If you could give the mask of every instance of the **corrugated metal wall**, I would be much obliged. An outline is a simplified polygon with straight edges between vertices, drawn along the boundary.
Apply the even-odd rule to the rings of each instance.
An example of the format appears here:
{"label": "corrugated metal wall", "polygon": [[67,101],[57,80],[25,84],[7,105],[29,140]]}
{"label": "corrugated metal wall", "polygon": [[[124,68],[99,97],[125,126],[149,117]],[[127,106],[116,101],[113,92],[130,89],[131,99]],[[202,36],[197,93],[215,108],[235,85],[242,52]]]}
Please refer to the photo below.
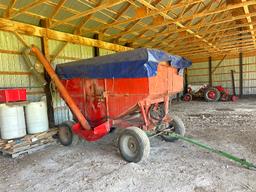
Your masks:
{"label": "corrugated metal wall", "polygon": [[111,54],[115,53],[115,51],[108,50],[100,48],[99,51],[100,56]]}
{"label": "corrugated metal wall", "polygon": [[188,83],[192,85],[198,85],[207,84],[209,80],[208,79],[208,62],[202,62],[200,63],[193,63],[191,67],[188,68]]}
{"label": "corrugated metal wall", "polygon": [[243,66],[243,93],[246,94],[256,94],[256,56],[252,57],[245,57],[243,60],[244,65]]}
{"label": "corrugated metal wall", "polygon": [[[93,48],[91,47],[80,45],[68,43],[52,40],[50,40],[49,43],[49,51],[51,55],[52,56],[57,53],[60,48],[65,45],[64,49],[60,52],[59,56],[52,62],[54,68],[56,64],[63,63],[71,61],[93,57]],[[54,112],[55,124],[59,124],[67,120],[72,120],[72,114],[69,109],[65,103],[61,98],[59,94],[54,86],[52,86],[52,93]]]}
{"label": "corrugated metal wall", "polygon": [[[28,71],[28,69],[21,55],[21,51],[24,49],[24,45],[20,42],[14,34],[8,32],[0,31],[0,84],[0,88],[11,88],[15,87],[26,88],[28,92],[28,96],[30,100],[36,100],[44,95],[42,86],[40,84]],[[40,38],[30,36],[22,35],[22,36],[27,43],[36,45],[40,48],[41,43]],[[31,61],[35,62],[35,58],[31,57]]]}
{"label": "corrugated metal wall", "polygon": [[[40,100],[41,97],[45,95],[43,87],[40,84],[33,76],[29,71],[21,55],[22,51],[25,47],[17,37],[12,33],[8,32],[0,31],[0,88],[10,88],[19,87],[26,88],[28,93],[28,99],[31,101],[35,101]],[[53,62],[54,68],[56,64],[80,59],[89,58],[93,56],[93,51],[92,47],[90,47],[62,42],[59,41],[49,40],[49,52],[52,58],[65,43],[65,47],[59,55]],[[60,97],[58,93],[54,88],[54,86],[52,86],[53,103],[55,120],[55,124],[58,124],[64,121],[72,118],[72,115],[65,103]],[[41,39],[37,37],[21,35],[24,39],[27,44],[33,44],[40,48],[41,48]],[[39,66],[41,65],[36,61],[35,57],[31,56],[32,62]]]}
{"label": "corrugated metal wall", "polygon": [[[219,66],[212,75],[212,81],[214,86],[219,85],[221,85],[229,90],[231,94],[232,92],[231,70],[234,70],[235,74],[234,76],[235,80],[236,92],[238,95],[239,91],[239,58],[234,58],[236,59],[224,59]],[[244,95],[247,95],[256,94],[256,57],[244,57],[243,60],[243,91]],[[201,62],[199,63],[193,63],[192,68],[191,66],[188,70],[188,83],[191,85],[199,85],[208,84],[209,82],[209,70],[208,66],[209,66],[208,62]],[[220,60],[214,60],[216,61],[212,61],[212,69],[213,71],[218,64],[219,64]]]}

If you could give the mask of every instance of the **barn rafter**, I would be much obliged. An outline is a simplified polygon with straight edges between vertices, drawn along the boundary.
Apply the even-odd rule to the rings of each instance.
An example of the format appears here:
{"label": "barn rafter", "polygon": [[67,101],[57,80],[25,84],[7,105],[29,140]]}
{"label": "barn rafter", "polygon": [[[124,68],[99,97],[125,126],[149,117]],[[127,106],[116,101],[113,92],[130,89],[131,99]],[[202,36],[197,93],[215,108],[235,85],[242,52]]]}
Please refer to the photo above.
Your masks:
{"label": "barn rafter", "polygon": [[53,0],[27,0],[25,5],[21,0],[9,0],[8,3],[0,3],[1,17],[15,23],[19,22],[24,23],[22,17],[27,16],[27,23],[39,28],[41,19],[49,22],[48,30],[79,36],[79,38],[93,38],[96,33],[101,41],[117,44],[121,46],[128,45],[132,48],[144,47],[159,48],[177,54],[188,57],[193,60],[199,57],[207,57],[212,54],[218,55],[230,53],[231,54],[243,51],[249,51],[256,50],[256,21],[255,0],[219,0],[215,1],[203,0],[173,0],[169,1],[161,0],[92,0],[88,1],[78,0],[61,0],[57,1]]}

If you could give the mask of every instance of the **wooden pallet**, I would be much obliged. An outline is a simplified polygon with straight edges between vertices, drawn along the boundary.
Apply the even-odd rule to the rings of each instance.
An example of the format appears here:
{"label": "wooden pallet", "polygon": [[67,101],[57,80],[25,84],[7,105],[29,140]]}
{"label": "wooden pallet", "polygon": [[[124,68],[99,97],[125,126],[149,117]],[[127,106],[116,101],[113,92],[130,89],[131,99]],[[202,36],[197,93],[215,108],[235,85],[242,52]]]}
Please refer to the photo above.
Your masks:
{"label": "wooden pallet", "polygon": [[25,137],[17,139],[10,140],[6,140],[0,139],[0,151],[3,155],[7,156],[11,156],[13,158],[19,157],[20,155],[25,154],[30,154],[34,152],[42,149],[54,143],[56,143],[56,141],[53,137],[53,135],[57,134],[57,129],[56,128],[52,129],[51,128],[48,132],[38,133],[40,134],[26,135]]}

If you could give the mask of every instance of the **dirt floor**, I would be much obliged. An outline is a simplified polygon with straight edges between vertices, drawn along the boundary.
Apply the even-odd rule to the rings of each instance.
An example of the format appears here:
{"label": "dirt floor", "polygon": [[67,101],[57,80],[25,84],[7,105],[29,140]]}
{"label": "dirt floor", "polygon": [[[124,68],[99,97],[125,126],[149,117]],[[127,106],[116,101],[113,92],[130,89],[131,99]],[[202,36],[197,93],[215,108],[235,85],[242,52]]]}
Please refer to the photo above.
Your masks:
{"label": "dirt floor", "polygon": [[[46,149],[46,150],[22,157],[14,160],[0,155],[0,192],[18,192],[22,191],[31,192],[61,191],[65,192],[88,191],[125,192],[127,191],[136,192],[157,192],[163,191],[170,192],[247,192],[256,191],[256,171],[248,170],[224,158],[198,148],[190,144],[179,141],[172,143],[163,142],[160,138],[153,138],[151,141],[151,150],[149,159],[145,162],[137,164],[133,163],[128,163],[122,160],[114,143],[116,135],[112,134],[106,137],[102,140],[96,143],[90,143],[84,142],[72,147],[65,147],[57,144]],[[256,99],[246,99],[240,100],[236,103],[229,102],[211,103],[202,102],[178,103],[173,103],[173,113],[179,116],[183,119],[187,129],[187,135],[210,145],[229,152],[256,163]]]}

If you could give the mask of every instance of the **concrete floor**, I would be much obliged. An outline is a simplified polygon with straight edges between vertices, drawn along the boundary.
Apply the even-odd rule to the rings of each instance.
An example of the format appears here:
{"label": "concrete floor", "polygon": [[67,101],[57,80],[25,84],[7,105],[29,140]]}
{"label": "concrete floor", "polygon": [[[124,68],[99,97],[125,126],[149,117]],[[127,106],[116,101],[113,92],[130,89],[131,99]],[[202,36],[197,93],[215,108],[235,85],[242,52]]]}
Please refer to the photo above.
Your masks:
{"label": "concrete floor", "polygon": [[[158,138],[151,139],[151,152],[148,160],[139,164],[129,163],[122,160],[114,144],[115,134],[111,134],[100,141],[95,143],[89,143],[85,142],[73,147],[65,147],[58,144],[50,147],[43,151],[14,160],[6,157],[0,156],[0,192],[14,192],[25,191],[30,192],[61,191],[65,192],[84,191],[101,191],[112,192],[139,191],[156,192],[160,191],[173,192],[245,192],[256,191],[256,171],[247,170],[228,160],[189,144],[180,141],[173,143],[167,143]],[[187,129],[187,135],[202,141],[220,149],[225,150],[246,159],[256,163],[256,100],[240,100],[236,103],[228,102],[213,103],[199,102],[184,103],[182,102],[173,104],[173,113],[179,116],[183,119]]]}

